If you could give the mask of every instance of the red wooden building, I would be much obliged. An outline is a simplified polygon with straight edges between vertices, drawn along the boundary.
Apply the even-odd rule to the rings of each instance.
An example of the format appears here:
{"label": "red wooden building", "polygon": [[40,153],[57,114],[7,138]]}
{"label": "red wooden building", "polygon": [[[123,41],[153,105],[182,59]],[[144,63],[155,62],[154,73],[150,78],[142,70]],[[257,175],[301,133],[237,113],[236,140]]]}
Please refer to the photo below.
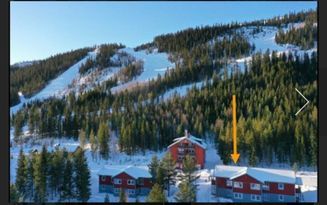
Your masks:
{"label": "red wooden building", "polygon": [[108,166],[103,168],[98,172],[99,178],[99,192],[113,193],[114,195],[118,195],[123,189],[129,197],[134,197],[137,195],[147,195],[150,191],[152,187],[152,177],[148,170],[148,167],[144,166],[121,166]]}
{"label": "red wooden building", "polygon": [[231,166],[217,165],[211,174],[212,190],[213,194],[219,197],[232,198],[236,202],[295,202],[297,197],[296,190],[296,179],[294,171],[290,170],[284,170],[260,168],[247,167]]}
{"label": "red wooden building", "polygon": [[168,149],[176,163],[177,168],[182,168],[182,162],[186,155],[191,155],[189,156],[193,157],[196,162],[198,168],[204,168],[206,154],[205,156],[206,144],[202,141],[204,140],[195,137],[189,134],[186,129],[185,134],[185,136],[177,138],[175,138],[173,143],[172,144],[168,146]]}

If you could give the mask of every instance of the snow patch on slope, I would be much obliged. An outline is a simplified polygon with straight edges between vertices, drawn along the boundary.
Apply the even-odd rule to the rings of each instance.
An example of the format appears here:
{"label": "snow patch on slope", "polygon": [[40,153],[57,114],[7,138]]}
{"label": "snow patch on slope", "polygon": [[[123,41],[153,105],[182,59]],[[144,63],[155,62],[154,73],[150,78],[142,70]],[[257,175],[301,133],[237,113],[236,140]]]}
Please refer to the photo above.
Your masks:
{"label": "snow patch on slope", "polygon": [[80,66],[85,63],[88,58],[95,58],[96,54],[94,50],[93,52],[89,52],[88,55],[69,68],[64,72],[56,78],[53,80],[43,89],[38,93],[32,97],[28,99],[26,99],[23,103],[21,102],[18,104],[10,108],[10,114],[15,114],[18,110],[22,108],[24,103],[28,103],[37,100],[42,100],[55,96],[60,97],[62,96],[62,92],[65,90],[75,77],[78,74]]}

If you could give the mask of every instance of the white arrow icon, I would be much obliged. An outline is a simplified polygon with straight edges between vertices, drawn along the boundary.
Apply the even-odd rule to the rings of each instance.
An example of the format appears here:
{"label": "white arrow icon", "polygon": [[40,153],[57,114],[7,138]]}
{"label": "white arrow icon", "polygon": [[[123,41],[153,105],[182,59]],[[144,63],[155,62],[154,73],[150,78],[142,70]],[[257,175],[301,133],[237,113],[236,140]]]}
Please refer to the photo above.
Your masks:
{"label": "white arrow icon", "polygon": [[296,88],[295,89],[306,101],[305,105],[300,109],[299,109],[295,115],[295,116],[299,114],[298,113],[302,111],[302,110],[309,102],[309,100],[305,98],[303,94]]}

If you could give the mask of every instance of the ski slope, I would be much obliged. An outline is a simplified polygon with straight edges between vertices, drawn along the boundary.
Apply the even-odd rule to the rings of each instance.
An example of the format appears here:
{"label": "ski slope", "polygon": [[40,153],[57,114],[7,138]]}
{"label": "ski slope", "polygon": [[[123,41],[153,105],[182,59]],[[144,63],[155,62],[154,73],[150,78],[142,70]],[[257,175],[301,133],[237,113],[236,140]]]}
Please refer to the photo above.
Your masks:
{"label": "ski slope", "polygon": [[[264,26],[262,32],[252,35],[251,32],[257,27],[243,27],[237,30],[247,37],[250,43],[255,45],[254,53],[259,52],[265,53],[269,48],[270,54],[272,51],[276,51],[278,55],[282,53],[295,53],[301,57],[303,57],[305,53],[309,54],[309,57],[312,53],[317,51],[317,43],[314,48],[307,50],[302,50],[297,46],[290,44],[285,44],[281,45],[276,43],[275,36],[278,31],[277,27],[268,26]],[[179,86],[171,89],[165,92],[162,96],[162,100],[167,100],[173,96],[177,95],[182,97],[187,95],[189,89],[193,88],[191,87],[201,88],[205,85],[204,81],[199,81],[201,82],[196,82],[185,85]],[[233,60],[227,65],[227,72],[229,76],[235,66],[243,73],[246,65],[243,64],[251,62],[252,56],[246,56],[241,58]],[[302,23],[291,23],[286,27],[282,30],[286,31],[292,27],[299,28],[304,25]],[[221,69],[221,74],[223,71]]]}
{"label": "ski slope", "polygon": [[135,60],[142,60],[144,63],[144,67],[143,65],[144,70],[142,73],[133,80],[123,84],[117,86],[112,88],[111,91],[113,93],[120,91],[138,83],[140,83],[138,84],[144,83],[152,79],[156,79],[159,75],[163,76],[166,71],[175,67],[173,63],[168,60],[168,54],[163,52],[159,53],[156,50],[152,52],[151,53],[145,50],[136,51],[135,52],[133,48],[124,48],[119,51],[123,51],[131,55],[137,59]]}
{"label": "ski slope", "polygon": [[89,52],[84,58],[69,68],[64,72],[56,78],[54,79],[39,92],[31,98],[25,99],[18,104],[10,108],[10,114],[15,114],[18,110],[22,108],[24,103],[28,103],[37,100],[42,100],[55,96],[62,96],[62,93],[79,73],[79,69],[82,64],[85,63],[88,58],[95,58],[96,54],[95,50],[94,52]]}

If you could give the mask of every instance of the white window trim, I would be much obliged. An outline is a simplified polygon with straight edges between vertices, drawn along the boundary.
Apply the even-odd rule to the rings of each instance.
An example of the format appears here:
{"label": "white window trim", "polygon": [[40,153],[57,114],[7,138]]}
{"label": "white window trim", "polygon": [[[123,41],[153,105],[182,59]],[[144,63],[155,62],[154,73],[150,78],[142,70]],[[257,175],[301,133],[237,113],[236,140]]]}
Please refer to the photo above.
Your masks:
{"label": "white window trim", "polygon": [[226,180],[226,186],[228,187],[232,187],[233,186],[233,182],[230,180]]}
{"label": "white window trim", "polygon": [[261,201],[261,196],[260,195],[252,194],[251,195],[251,200],[254,201]]}
{"label": "white window trim", "polygon": [[114,184],[122,184],[122,180],[120,179],[115,178],[114,180]]}
{"label": "white window trim", "polygon": [[133,189],[128,189],[128,194],[135,194],[135,190]]}
{"label": "white window trim", "polygon": [[250,189],[253,190],[261,190],[260,184],[255,183],[251,183],[250,185]]}
{"label": "white window trim", "polygon": [[127,182],[128,185],[135,185],[135,180],[131,179],[128,179]]}
{"label": "white window trim", "polygon": [[234,198],[237,199],[243,199],[243,194],[241,193],[235,192],[234,194]]}
{"label": "white window trim", "polygon": [[284,195],[278,195],[278,200],[280,201],[284,201]]}
{"label": "white window trim", "polygon": [[102,182],[106,181],[106,176],[101,176],[101,180]]}
{"label": "white window trim", "polygon": [[[234,186],[232,187],[237,188],[243,189],[243,182],[234,182]],[[238,184],[238,185],[237,186],[237,184]]]}
{"label": "white window trim", "polygon": [[283,183],[278,183],[278,190],[284,190],[284,188],[285,188]]}
{"label": "white window trim", "polygon": [[262,187],[263,190],[269,191],[270,189],[270,188],[268,184],[264,184]]}

